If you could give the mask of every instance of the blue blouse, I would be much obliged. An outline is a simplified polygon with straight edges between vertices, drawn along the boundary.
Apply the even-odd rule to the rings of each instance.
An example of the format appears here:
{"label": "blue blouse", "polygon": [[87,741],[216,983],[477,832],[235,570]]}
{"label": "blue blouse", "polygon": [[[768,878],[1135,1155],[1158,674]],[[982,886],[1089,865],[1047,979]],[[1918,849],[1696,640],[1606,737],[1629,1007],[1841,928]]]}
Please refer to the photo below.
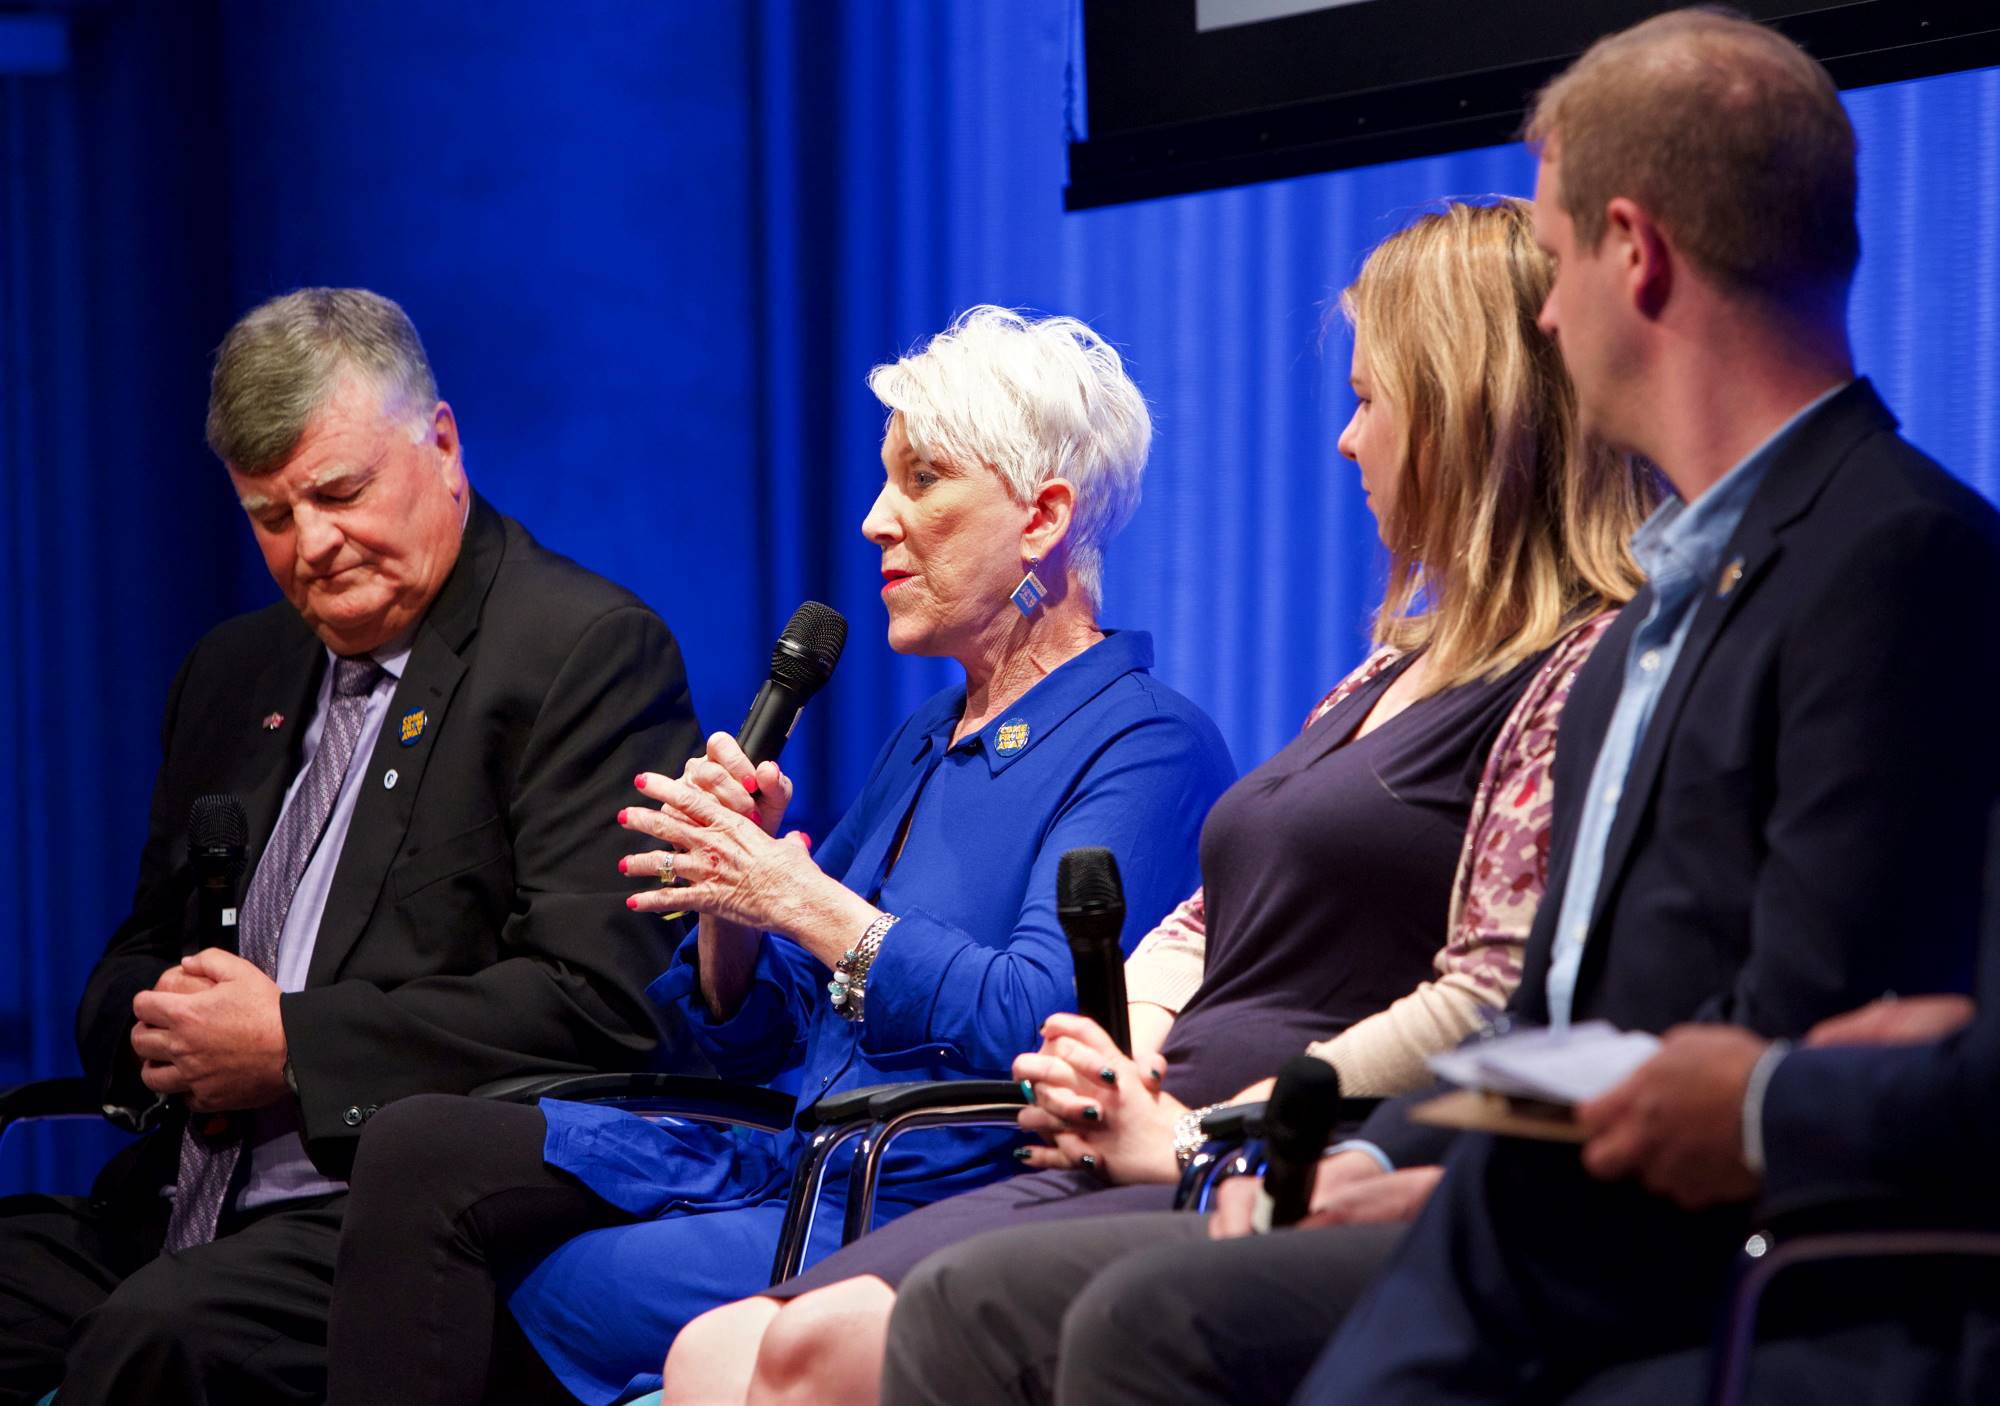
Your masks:
{"label": "blue blouse", "polygon": [[[814,852],[824,870],[902,921],[890,930],[869,973],[865,1022],[843,1020],[827,999],[828,967],[786,937],[764,934],[747,995],[728,1020],[712,1021],[701,998],[692,935],[649,994],[687,1029],[720,1074],[797,1092],[802,1105],[831,1092],[891,1081],[1007,1076],[1013,1056],[1036,1045],[1041,1020],[1074,1004],[1072,960],[1055,912],[1056,868],[1063,851],[1092,844],[1113,850],[1128,901],[1127,948],[1198,884],[1197,837],[1209,806],[1234,777],[1227,750],[1212,722],[1188,700],[1150,678],[1151,637],[1125,630],[1108,636],[1040,681],[999,718],[953,746],[950,738],[965,703],[962,685],[928,699],[887,742],[854,806]],[[677,1329],[700,1312],[764,1288],[801,1135],[730,1132],[699,1124],[654,1123],[605,1107],[547,1101],[545,1158],[641,1222],[577,1236],[534,1268],[509,1298],[513,1314],[568,1389],[586,1402],[611,1402],[658,1384],[658,1367]],[[1007,1131],[936,1129],[901,1139],[885,1161],[876,1221],[996,1178]],[[837,1242],[845,1179],[836,1166],[815,1229],[813,1256]],[[911,818],[900,857],[884,877],[903,816]]]}

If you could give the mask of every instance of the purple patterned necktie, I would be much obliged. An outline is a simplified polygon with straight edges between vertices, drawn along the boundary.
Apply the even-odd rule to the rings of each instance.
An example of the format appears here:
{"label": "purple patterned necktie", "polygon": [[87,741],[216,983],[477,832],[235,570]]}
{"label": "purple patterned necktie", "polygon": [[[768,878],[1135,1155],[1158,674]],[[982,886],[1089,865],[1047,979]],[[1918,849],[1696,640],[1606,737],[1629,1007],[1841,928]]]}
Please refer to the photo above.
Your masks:
{"label": "purple patterned necktie", "polygon": [[[280,937],[290,907],[311,856],[334,808],[361,734],[369,696],[384,672],[371,658],[336,660],[331,702],[321,742],[299,788],[284,813],[254,873],[245,898],[239,932],[240,955],[269,975],[275,975]],[[198,1129],[208,1118],[192,1114],[182,1139],[175,1200],[166,1237],[166,1249],[175,1252],[212,1242],[244,1144],[243,1123],[238,1119],[212,1141]]]}

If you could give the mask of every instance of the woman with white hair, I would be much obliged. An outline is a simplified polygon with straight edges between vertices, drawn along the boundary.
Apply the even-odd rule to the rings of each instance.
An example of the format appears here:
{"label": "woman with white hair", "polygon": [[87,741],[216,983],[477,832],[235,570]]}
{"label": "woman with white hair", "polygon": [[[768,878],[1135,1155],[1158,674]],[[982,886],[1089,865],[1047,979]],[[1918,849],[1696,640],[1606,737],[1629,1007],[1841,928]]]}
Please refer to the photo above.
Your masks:
{"label": "woman with white hair", "polygon": [[[1165,912],[1195,881],[1200,820],[1233,776],[1220,734],[1191,702],[1149,678],[1150,638],[1097,623],[1102,550],[1135,508],[1151,433],[1146,407],[1113,349],[1081,322],[975,307],[913,355],[874,370],[868,384],[891,413],[881,451],[885,483],[861,530],[879,549],[891,648],[958,661],[966,680],[926,701],[887,741],[858,799],[818,848],[779,831],[793,785],[774,762],[754,766],[724,733],[676,779],[641,774],[636,786],[656,806],[621,810],[617,820],[650,846],[621,860],[620,872],[662,883],[626,900],[636,911],[698,913],[700,922],[648,993],[718,1073],[816,1097],[887,1081],[1003,1076],[1047,1016],[1073,1005],[1072,962],[1055,913],[1055,867],[1067,848],[1113,849],[1134,911]],[[385,1107],[360,1143],[340,1250],[329,1338],[331,1402],[618,1401],[657,1382],[662,1349],[689,1318],[762,1287],[803,1136],[756,1136],[549,1100],[535,1108],[429,1096]],[[1009,1134],[970,1129],[907,1141],[884,1161],[878,1220],[994,1178]],[[825,1253],[841,1216],[819,1215],[812,1254]]]}

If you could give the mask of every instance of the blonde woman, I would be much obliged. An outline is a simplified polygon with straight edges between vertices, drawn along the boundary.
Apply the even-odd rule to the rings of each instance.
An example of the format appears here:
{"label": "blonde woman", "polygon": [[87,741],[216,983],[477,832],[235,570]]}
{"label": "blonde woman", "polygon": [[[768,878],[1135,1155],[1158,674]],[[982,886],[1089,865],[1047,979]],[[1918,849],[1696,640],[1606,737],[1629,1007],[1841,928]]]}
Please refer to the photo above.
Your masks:
{"label": "blonde woman", "polygon": [[[1044,1025],[1044,1048],[1015,1062],[1037,1099],[1020,1121],[1048,1142],[1016,1153],[1037,1172],[937,1203],[861,1240],[770,1293],[705,1315],[681,1334],[667,1363],[667,1402],[874,1401],[895,1286],[929,1254],[979,1233],[1055,1220],[1012,1278],[924,1337],[955,1362],[950,1374],[917,1372],[936,1401],[1014,1400],[1050,1389],[1061,1312],[1091,1271],[1127,1250],[1204,1232],[1199,1218],[1131,1214],[1168,1208],[1190,1121],[1205,1103],[1264,1095],[1263,1078],[1303,1047],[1334,1064],[1349,1094],[1394,1094],[1424,1082],[1424,1055],[1454,1045],[1507,1000],[1545,878],[1555,722],[1575,670],[1640,579],[1626,545],[1656,498],[1650,473],[1580,442],[1571,387],[1555,347],[1534,325],[1553,272],[1533,242],[1526,203],[1450,204],[1387,239],[1341,303],[1354,331],[1352,382],[1359,403],[1338,447],[1357,467],[1391,565],[1375,627],[1377,650],[1316,708],[1298,738],[1224,794],[1202,834],[1203,887],[1148,936],[1130,963],[1134,1026],[1159,1042],[1129,1062],[1087,1021],[1063,1015]],[[1051,1265],[1050,1244],[1081,1252]]]}

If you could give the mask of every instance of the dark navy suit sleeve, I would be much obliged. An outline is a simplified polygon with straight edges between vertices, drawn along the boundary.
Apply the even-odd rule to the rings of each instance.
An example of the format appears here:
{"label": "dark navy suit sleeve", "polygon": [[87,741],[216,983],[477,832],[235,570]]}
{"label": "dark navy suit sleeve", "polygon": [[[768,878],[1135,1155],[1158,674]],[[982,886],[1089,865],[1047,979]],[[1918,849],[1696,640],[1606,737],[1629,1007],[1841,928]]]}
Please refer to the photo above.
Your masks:
{"label": "dark navy suit sleeve", "polygon": [[191,891],[182,832],[187,817],[172,813],[168,768],[182,696],[200,644],[186,657],[171,686],[161,731],[162,764],[154,790],[132,913],[118,929],[89,979],[76,1019],[76,1039],[86,1075],[106,1106],[120,1108],[137,1118],[162,1103],[141,1081],[138,1060],[130,1046],[135,996],[153,987],[165,971],[177,963],[182,953],[184,911]]}
{"label": "dark navy suit sleeve", "polygon": [[1064,851],[1085,845],[1112,849],[1123,880],[1131,945],[1195,886],[1200,818],[1231,779],[1228,759],[1214,735],[1169,715],[1147,718],[1105,741],[1042,838],[1034,858],[1023,907],[1004,946],[979,943],[955,925],[919,907],[901,913],[869,972],[863,1048],[881,1055],[933,1045],[971,1074],[1005,1077],[1015,1056],[1036,1046],[1040,1024],[1049,1014],[1074,1007],[1073,963],[1055,911],[1057,865]]}

